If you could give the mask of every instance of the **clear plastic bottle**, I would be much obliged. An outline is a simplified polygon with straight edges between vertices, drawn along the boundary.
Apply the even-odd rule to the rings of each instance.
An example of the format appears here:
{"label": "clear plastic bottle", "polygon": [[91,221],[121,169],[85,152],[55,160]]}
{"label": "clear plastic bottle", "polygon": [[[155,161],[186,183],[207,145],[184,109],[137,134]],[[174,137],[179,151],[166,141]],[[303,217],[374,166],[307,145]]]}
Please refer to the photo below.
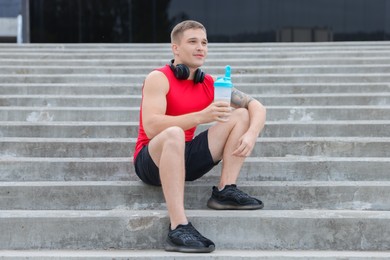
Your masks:
{"label": "clear plastic bottle", "polygon": [[223,77],[218,77],[216,81],[214,83],[214,101],[221,101],[228,102],[230,106],[231,96],[233,85],[231,79],[231,68],[228,64],[225,68],[225,76]]}

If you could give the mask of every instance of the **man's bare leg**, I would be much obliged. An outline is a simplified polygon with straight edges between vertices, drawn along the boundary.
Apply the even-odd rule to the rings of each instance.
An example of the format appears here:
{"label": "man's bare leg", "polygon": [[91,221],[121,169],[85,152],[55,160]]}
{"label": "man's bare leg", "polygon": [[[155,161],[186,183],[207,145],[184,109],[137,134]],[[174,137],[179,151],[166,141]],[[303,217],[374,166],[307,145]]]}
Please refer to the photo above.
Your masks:
{"label": "man's bare leg", "polygon": [[161,183],[169,214],[171,225],[165,245],[165,251],[171,251],[197,253],[208,253],[214,251],[215,245],[212,241],[204,237],[189,223],[185,214],[184,205],[185,166],[185,138],[184,131],[178,127],[169,127],[151,140],[149,144],[149,152],[153,160],[159,168]]}
{"label": "man's bare leg", "polygon": [[149,146],[149,152],[155,164],[159,167],[161,184],[167,206],[171,224],[171,228],[174,229],[180,224],[187,224],[188,222],[184,208],[184,197],[185,175],[185,164],[184,160],[185,146],[185,142],[184,131],[178,127],[171,127],[166,129],[150,141]]}
{"label": "man's bare leg", "polygon": [[237,148],[239,138],[248,130],[249,124],[249,116],[246,109],[235,109],[232,113],[228,122],[222,123],[218,123],[211,127],[208,132],[208,139],[210,151],[213,157],[214,161],[223,160],[220,182],[218,186],[221,190],[226,185],[235,184],[245,159],[245,157],[240,157],[233,155],[233,151]]}

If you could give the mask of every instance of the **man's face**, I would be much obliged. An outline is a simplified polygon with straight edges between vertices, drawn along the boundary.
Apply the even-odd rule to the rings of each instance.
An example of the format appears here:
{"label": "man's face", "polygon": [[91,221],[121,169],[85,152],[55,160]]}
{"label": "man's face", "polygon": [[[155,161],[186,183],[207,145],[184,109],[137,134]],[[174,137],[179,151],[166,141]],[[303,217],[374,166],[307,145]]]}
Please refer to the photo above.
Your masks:
{"label": "man's face", "polygon": [[176,63],[184,63],[189,67],[195,69],[203,65],[204,62],[207,55],[208,48],[207,47],[208,42],[206,34],[203,30],[199,29],[189,29],[184,32],[179,43],[172,45],[173,51],[175,55]]}

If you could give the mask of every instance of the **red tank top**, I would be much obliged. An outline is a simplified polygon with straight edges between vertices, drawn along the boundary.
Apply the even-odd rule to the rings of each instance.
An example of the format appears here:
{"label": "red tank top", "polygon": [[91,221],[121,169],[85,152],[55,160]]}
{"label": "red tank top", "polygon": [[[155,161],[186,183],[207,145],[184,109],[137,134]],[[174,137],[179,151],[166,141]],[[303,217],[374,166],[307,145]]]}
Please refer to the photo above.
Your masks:
{"label": "red tank top", "polygon": [[[168,65],[156,70],[163,72],[167,78],[169,83],[169,90],[166,96],[167,102],[166,115],[170,115],[175,116],[200,111],[210,105],[214,97],[214,80],[210,75],[206,74],[204,81],[201,83],[196,83],[192,80],[180,80],[175,77],[174,74]],[[139,132],[134,154],[134,162],[139,152],[144,146],[148,144],[150,140],[147,136],[143,128],[142,119],[142,105],[141,107],[139,125]],[[194,127],[185,131],[185,141],[192,141],[196,127]]]}

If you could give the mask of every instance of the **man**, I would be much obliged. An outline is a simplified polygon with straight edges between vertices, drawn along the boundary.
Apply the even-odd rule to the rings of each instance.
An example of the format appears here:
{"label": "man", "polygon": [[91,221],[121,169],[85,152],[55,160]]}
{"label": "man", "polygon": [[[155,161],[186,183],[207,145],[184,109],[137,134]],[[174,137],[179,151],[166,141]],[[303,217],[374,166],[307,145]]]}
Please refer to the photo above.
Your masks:
{"label": "man", "polygon": [[[170,220],[170,225],[165,250],[169,251],[190,252],[212,252],[215,248],[214,243],[200,234],[187,219],[184,207],[184,193],[185,181],[191,181],[199,178],[223,160],[221,175],[218,186],[212,188],[211,197],[207,203],[208,207],[215,209],[259,209],[263,207],[263,203],[259,200],[248,195],[237,188],[236,183],[241,168],[246,157],[250,155],[255,145],[258,135],[264,126],[266,113],[265,109],[258,101],[243,93],[233,88],[231,100],[232,109],[227,102],[213,102],[214,94],[214,78],[199,69],[204,63],[208,50],[208,44],[206,30],[203,25],[195,21],[184,21],[175,26],[171,33],[171,45],[174,58],[171,63],[150,73],[144,81],[140,118],[139,134],[134,155],[134,162],[137,175],[147,184],[161,186],[167,206]],[[207,130],[194,137],[196,125],[216,122]]]}

